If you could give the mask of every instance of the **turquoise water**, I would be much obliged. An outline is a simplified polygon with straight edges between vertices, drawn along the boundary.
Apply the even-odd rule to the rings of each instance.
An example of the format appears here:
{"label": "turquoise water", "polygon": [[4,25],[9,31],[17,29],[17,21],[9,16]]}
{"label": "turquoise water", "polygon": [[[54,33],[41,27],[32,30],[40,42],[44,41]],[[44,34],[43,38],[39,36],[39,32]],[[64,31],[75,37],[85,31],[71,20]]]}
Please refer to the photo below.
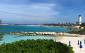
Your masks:
{"label": "turquoise water", "polygon": [[7,43],[11,43],[17,41],[31,39],[29,40],[33,39],[35,40],[38,39],[53,39],[55,37],[51,36],[24,36],[12,35],[7,34],[3,35],[3,37],[0,42],[0,44]]}
{"label": "turquoise water", "polygon": [[[0,32],[6,32],[4,33],[15,32],[66,32],[71,31],[63,27],[59,27],[51,26],[52,27],[48,26],[31,26],[27,25],[19,26],[21,25],[14,26],[10,26],[6,25],[8,26],[0,26]],[[53,39],[53,37],[51,36],[23,36],[13,35],[6,34],[2,36],[4,37],[0,40],[0,44],[7,43],[11,43],[17,41],[31,39]]]}
{"label": "turquoise water", "polygon": [[58,27],[52,26],[54,27],[46,26],[33,26],[25,25],[21,26],[17,25],[19,26],[0,26],[0,32],[20,32],[24,31],[25,32],[68,32],[69,30],[63,27]]}

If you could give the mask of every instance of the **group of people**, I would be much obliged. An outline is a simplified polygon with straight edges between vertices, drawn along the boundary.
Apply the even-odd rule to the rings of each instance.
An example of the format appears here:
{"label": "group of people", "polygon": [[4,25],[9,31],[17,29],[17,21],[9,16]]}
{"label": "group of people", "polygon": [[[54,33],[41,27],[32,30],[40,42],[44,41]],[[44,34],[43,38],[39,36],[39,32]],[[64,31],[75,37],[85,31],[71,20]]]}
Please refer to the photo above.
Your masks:
{"label": "group of people", "polygon": [[[83,48],[83,46],[82,43],[83,45],[82,41],[78,40],[78,42],[79,48]],[[71,41],[69,41],[69,46],[71,46]],[[83,41],[84,43],[85,45],[85,40]]]}

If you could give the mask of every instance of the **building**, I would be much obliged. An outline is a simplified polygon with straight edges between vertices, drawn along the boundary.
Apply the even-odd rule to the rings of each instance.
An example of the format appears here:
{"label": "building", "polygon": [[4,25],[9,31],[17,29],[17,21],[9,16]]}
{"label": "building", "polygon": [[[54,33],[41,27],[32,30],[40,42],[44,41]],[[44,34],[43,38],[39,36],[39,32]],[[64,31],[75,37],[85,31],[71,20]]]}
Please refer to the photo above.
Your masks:
{"label": "building", "polygon": [[82,16],[80,15],[78,15],[78,24],[81,25],[82,23]]}

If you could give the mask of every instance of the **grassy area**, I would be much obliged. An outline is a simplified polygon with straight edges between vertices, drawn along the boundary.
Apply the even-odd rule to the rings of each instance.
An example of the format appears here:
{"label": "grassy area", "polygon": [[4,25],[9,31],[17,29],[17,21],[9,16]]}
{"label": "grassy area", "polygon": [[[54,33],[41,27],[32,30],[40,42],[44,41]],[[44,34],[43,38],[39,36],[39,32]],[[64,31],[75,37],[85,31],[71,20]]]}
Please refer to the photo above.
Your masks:
{"label": "grassy area", "polygon": [[4,44],[0,45],[0,53],[74,53],[72,49],[72,47],[70,47],[65,44],[63,44],[59,42],[55,42],[52,40],[24,40],[26,41],[22,40],[20,41],[19,41],[12,43]]}

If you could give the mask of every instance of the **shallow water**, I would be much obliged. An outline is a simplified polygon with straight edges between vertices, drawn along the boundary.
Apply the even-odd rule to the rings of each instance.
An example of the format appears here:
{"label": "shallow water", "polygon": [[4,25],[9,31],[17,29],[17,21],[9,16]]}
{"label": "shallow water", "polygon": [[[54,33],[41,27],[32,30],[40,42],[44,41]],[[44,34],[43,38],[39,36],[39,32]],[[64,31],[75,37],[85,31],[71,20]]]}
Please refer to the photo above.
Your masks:
{"label": "shallow water", "polygon": [[[8,25],[4,26],[0,26],[0,33],[5,32],[3,33],[16,32],[66,32],[71,31],[63,27],[49,26],[38,26],[24,25],[17,25],[15,26]],[[55,37],[49,36],[23,36],[13,35],[6,34],[2,36],[4,37],[0,40],[0,44],[7,43],[11,43],[17,41],[31,39],[53,39]]]}
{"label": "shallow water", "polygon": [[51,36],[24,36],[12,35],[7,34],[3,35],[3,37],[1,41],[0,39],[0,44],[7,43],[11,43],[17,41],[30,39],[35,39],[33,40],[40,39],[53,39],[55,37]]}

